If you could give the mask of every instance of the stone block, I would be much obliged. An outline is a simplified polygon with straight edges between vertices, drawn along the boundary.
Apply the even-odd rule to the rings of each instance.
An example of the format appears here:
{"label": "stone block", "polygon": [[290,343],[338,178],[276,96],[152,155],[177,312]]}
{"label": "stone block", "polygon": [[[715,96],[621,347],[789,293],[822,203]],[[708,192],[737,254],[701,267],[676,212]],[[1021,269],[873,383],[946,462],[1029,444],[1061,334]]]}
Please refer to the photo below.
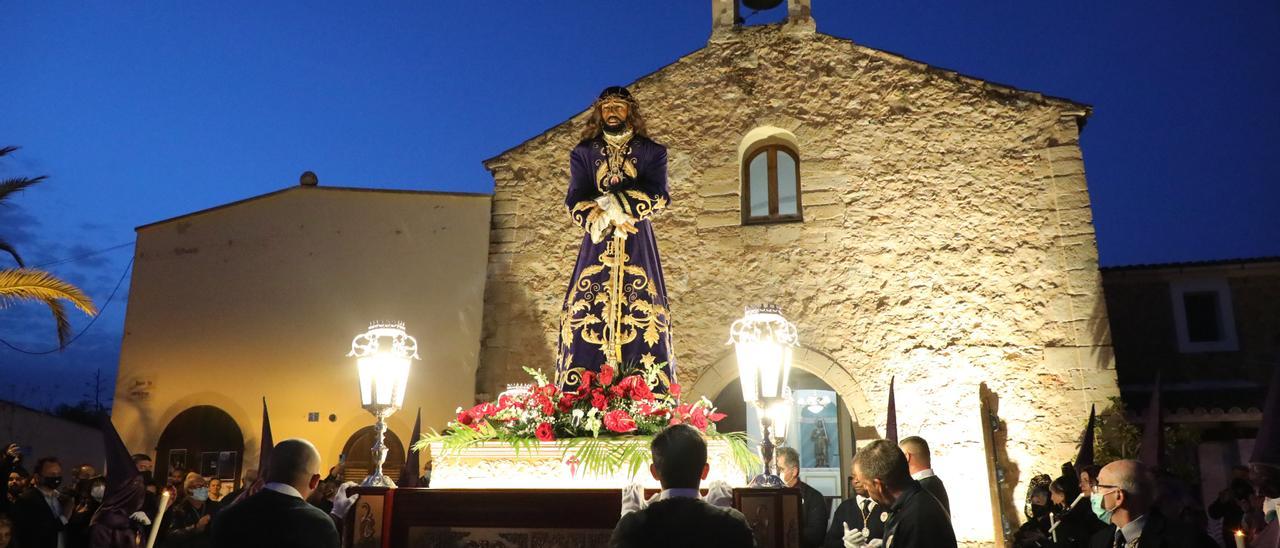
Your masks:
{"label": "stone block", "polygon": [[696,218],[696,227],[699,229],[720,228],[721,227],[736,226],[741,224],[741,214],[737,211],[725,211],[721,212],[703,212],[698,214]]}

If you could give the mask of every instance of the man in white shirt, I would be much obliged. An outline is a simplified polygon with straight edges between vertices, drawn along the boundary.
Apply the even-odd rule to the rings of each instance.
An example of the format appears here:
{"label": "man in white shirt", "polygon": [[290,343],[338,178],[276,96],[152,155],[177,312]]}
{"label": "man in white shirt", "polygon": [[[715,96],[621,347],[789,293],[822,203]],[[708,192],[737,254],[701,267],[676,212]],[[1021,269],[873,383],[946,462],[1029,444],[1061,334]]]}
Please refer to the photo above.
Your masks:
{"label": "man in white shirt", "polygon": [[1108,464],[1099,472],[1097,485],[1092,487],[1091,504],[1098,518],[1112,525],[1097,532],[1092,538],[1089,545],[1093,548],[1130,548],[1134,547],[1183,548],[1213,548],[1217,546],[1204,531],[1195,529],[1188,525],[1162,515],[1154,506],[1156,488],[1154,479],[1146,466],[1135,460],[1120,460]]}
{"label": "man in white shirt", "polygon": [[62,469],[58,460],[51,457],[40,458],[34,468],[37,475],[35,487],[31,487],[24,491],[14,504],[15,539],[16,545],[26,548],[65,548],[65,529],[71,513],[74,509],[74,502],[69,499],[63,500],[63,496],[58,490],[62,482]]}
{"label": "man in white shirt", "polygon": [[222,511],[212,521],[214,545],[220,548],[338,548],[340,544],[335,521],[323,511],[308,503],[306,499],[320,482],[320,456],[314,445],[303,439],[287,439],[276,444],[272,450],[270,467],[262,490]]}

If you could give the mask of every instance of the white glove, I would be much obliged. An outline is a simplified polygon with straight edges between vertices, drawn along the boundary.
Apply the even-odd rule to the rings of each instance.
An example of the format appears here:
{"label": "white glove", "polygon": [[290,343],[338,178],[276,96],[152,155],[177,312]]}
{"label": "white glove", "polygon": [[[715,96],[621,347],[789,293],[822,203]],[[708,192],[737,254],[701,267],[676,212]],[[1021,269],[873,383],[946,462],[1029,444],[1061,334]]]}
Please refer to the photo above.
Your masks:
{"label": "white glove", "polygon": [[340,485],[331,500],[333,503],[332,514],[340,519],[344,518],[347,513],[354,504],[358,498],[359,494],[353,494],[349,496],[346,494],[349,487],[353,487],[357,485],[355,482],[349,481]]}
{"label": "white glove", "polygon": [[642,510],[646,507],[648,503],[643,497],[644,490],[642,485],[638,483],[635,483],[623,488],[621,494],[621,502],[622,506],[621,511],[622,515]]}
{"label": "white glove", "polygon": [[724,480],[715,480],[709,485],[707,495],[702,499],[706,502],[714,506],[723,507],[727,508],[732,506],[733,498],[733,489]]}
{"label": "white glove", "polygon": [[130,519],[134,521],[139,523],[144,526],[150,526],[152,522],[149,518],[143,511],[138,511],[130,515]]}
{"label": "white glove", "polygon": [[842,539],[844,548],[869,548],[868,539],[868,533],[866,529],[861,529],[849,530],[847,523],[842,523],[844,533]]}
{"label": "white glove", "polygon": [[882,539],[872,539],[867,543],[868,548],[879,548],[883,546],[884,542]]}

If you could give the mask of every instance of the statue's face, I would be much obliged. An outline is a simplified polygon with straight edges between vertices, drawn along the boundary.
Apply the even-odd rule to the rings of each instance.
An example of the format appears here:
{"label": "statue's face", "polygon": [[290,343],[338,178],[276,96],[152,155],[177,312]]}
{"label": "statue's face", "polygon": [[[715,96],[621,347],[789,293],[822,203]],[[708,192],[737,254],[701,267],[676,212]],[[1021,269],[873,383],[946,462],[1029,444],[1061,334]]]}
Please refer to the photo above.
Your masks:
{"label": "statue's face", "polygon": [[619,127],[623,125],[628,118],[630,110],[630,106],[626,101],[615,99],[603,101],[600,106],[601,118],[608,127]]}

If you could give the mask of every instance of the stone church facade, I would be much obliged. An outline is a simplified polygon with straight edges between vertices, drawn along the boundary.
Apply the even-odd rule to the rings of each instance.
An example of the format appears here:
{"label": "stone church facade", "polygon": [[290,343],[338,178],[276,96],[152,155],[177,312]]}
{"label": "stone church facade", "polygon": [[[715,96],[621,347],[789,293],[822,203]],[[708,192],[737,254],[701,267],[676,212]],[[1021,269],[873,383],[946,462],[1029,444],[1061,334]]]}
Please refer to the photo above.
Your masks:
{"label": "stone church facade", "polygon": [[[796,364],[839,392],[862,440],[883,434],[886,389],[895,375],[899,433],[926,437],[933,447],[935,468],[948,484],[959,539],[972,543],[993,540],[992,511],[977,387],[984,382],[999,399],[997,411],[1007,430],[1005,477],[1018,487],[1004,506],[1020,509],[1028,480],[1072,459],[1088,407],[1118,394],[1079,138],[1090,107],[1068,100],[994,84],[816,32],[806,1],[792,0],[787,23],[753,27],[733,26],[732,1],[716,0],[708,46],[630,84],[655,140],[668,146],[671,207],[653,220],[667,280],[679,381],[690,394],[715,396],[738,376],[727,329],[748,304],[777,303],[799,328],[802,346]],[[584,112],[485,162],[495,179],[477,392],[490,395],[526,378],[520,367],[553,368],[562,300],[581,234],[564,209],[569,157],[586,117]],[[755,224],[744,221],[745,161],[764,146],[782,147],[798,158],[799,220]]]}

